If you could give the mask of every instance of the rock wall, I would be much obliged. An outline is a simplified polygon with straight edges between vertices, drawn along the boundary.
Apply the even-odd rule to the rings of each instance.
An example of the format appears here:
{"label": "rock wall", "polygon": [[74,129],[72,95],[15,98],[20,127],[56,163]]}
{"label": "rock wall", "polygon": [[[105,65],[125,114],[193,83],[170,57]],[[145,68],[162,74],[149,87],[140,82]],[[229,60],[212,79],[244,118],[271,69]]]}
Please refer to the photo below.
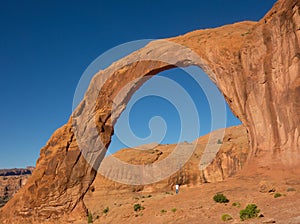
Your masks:
{"label": "rock wall", "polygon": [[[192,32],[185,35],[161,41],[153,41],[145,47],[113,64],[108,68],[98,73],[92,81],[84,99],[68,123],[53,134],[47,145],[43,148],[35,170],[32,177],[29,181],[0,212],[2,223],[11,223],[11,216],[16,222],[59,222],[66,223],[85,215],[85,211],[82,199],[95,177],[96,173],[92,166],[97,169],[105,154],[105,148],[109,145],[115,122],[133,93],[144,82],[153,75],[170,68],[194,65],[201,67],[222,92],[232,111],[243,123],[247,129],[251,147],[249,162],[262,166],[284,165],[289,166],[297,166],[299,162],[299,142],[300,104],[297,98],[300,94],[299,61],[300,16],[299,12],[300,2],[296,0],[279,0],[263,19],[258,22],[242,22],[214,29],[201,30]],[[81,146],[87,144],[95,144],[91,151],[83,152],[89,163],[88,164],[78,146],[78,142]],[[86,135],[88,129],[95,129],[98,137]],[[79,128],[78,123],[86,124]],[[147,79],[140,80],[140,76]]]}
{"label": "rock wall", "polygon": [[[211,153],[205,149],[209,139],[216,131],[195,140],[195,148],[192,155],[184,165],[173,174],[167,178],[156,183],[145,185],[132,185],[124,184],[113,181],[98,173],[94,181],[89,190],[89,194],[85,196],[84,200],[88,207],[89,200],[96,195],[106,195],[110,194],[115,195],[123,193],[129,193],[137,191],[147,191],[151,192],[156,191],[168,191],[173,190],[176,183],[180,184],[182,186],[198,186],[204,183],[211,182],[221,181],[228,177],[231,177],[245,165],[246,159],[249,152],[249,146],[246,129],[241,125],[228,128],[225,129],[225,133],[221,144],[218,143],[218,139],[213,139],[212,144],[220,146],[218,153],[218,159],[210,164],[202,171],[199,169],[199,165],[204,153]],[[153,164],[161,161],[167,158],[173,151],[177,144],[166,144],[164,145],[159,145],[142,150],[130,148],[121,150],[112,155],[110,155],[126,163],[131,164],[138,165]],[[107,172],[111,173],[117,170],[114,166],[110,166]],[[183,147],[188,147],[194,143],[183,143]],[[102,161],[109,160],[108,156]]]}
{"label": "rock wall", "polygon": [[[99,209],[99,205],[95,204],[95,200],[104,196],[110,195],[114,197],[121,194],[127,193],[131,194],[134,192],[142,192],[151,194],[151,192],[174,192],[175,185],[179,183],[181,187],[194,187],[209,182],[221,181],[228,177],[232,177],[237,172],[245,165],[246,159],[249,152],[249,146],[246,129],[241,125],[228,128],[226,128],[225,134],[221,144],[215,138],[212,144],[216,145],[220,145],[217,160],[207,166],[203,171],[199,170],[199,164],[204,153],[211,153],[205,150],[205,148],[213,132],[194,141],[197,142],[193,153],[186,164],[169,177],[156,183],[145,185],[132,185],[124,184],[113,181],[98,173],[93,183],[84,197],[84,201],[89,211],[95,213],[94,209]],[[159,145],[143,150],[129,148],[118,151],[113,156],[124,162],[137,165],[154,164],[163,160],[171,154],[176,146],[176,144],[167,144],[165,145]],[[111,166],[108,172],[115,172],[115,167]],[[184,143],[184,146],[189,147],[192,143]],[[107,156],[104,160],[110,160]]]}

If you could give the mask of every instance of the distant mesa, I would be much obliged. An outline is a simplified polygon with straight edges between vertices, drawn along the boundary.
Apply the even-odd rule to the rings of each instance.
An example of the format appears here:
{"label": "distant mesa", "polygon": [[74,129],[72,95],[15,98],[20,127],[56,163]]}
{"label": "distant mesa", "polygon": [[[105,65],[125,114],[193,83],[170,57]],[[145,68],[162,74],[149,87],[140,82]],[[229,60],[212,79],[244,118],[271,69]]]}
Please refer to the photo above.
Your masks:
{"label": "distant mesa", "polygon": [[31,167],[23,168],[5,169],[1,169],[0,172],[0,207],[2,207],[18,192],[20,188],[26,184],[34,169],[34,167],[30,166]]}
{"label": "distant mesa", "polygon": [[5,169],[0,169],[0,176],[12,176],[27,175],[31,175],[34,169],[34,167],[30,166],[29,166],[25,168],[21,168]]}

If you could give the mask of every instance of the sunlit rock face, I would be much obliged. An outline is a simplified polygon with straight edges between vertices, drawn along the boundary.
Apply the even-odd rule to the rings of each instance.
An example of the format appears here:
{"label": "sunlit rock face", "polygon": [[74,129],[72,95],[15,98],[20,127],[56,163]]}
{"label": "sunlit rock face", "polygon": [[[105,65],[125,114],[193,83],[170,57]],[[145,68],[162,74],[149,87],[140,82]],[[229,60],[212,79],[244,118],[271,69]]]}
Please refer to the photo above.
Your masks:
{"label": "sunlit rock face", "polygon": [[[300,103],[298,99],[300,95],[300,69],[299,64],[300,56],[300,2],[296,0],[279,0],[266,16],[258,22],[243,22],[212,29],[194,31],[184,35],[160,41],[153,41],[143,48],[122,59],[96,74],[82,102],[67,124],[56,131],[41,151],[34,173],[27,183],[1,211],[1,223],[46,223],[71,222],[86,215],[85,207],[82,199],[96,176],[96,172],[91,166],[98,167],[110,142],[114,124],[135,90],[152,75],[177,66],[182,67],[193,65],[201,67],[221,91],[233,112],[242,122],[247,129],[250,142],[250,150],[249,163],[255,163],[259,166],[297,166],[299,159]],[[95,144],[93,149],[87,153],[88,164],[77,144]],[[91,136],[83,130],[87,129],[96,132],[97,136]],[[134,81],[142,77],[146,79]]]}
{"label": "sunlit rock face", "polygon": [[[218,132],[223,131],[222,128],[199,138],[192,142],[188,142],[182,143],[182,151],[196,143],[193,153],[185,164],[173,174],[162,180],[154,183],[145,185],[141,184],[137,185],[120,183],[112,180],[106,177],[113,177],[119,175],[120,171],[113,166],[107,166],[106,171],[112,175],[98,173],[94,181],[84,199],[85,204],[89,209],[94,207],[95,198],[100,198],[108,195],[115,196],[126,193],[131,194],[134,192],[163,192],[174,191],[175,185],[179,183],[181,187],[195,187],[200,186],[205,183],[221,181],[232,176],[242,169],[245,164],[247,156],[249,152],[249,146],[246,129],[242,125],[226,128],[223,139],[218,144]],[[111,162],[109,157],[113,156],[121,161],[138,166],[142,169],[142,164],[155,164],[167,159],[174,150],[177,144],[160,144],[155,146],[151,145],[147,145],[147,149],[140,150],[140,148],[127,148],[120,150],[114,154],[104,158],[103,162],[108,164]],[[211,151],[206,149],[207,144],[212,136],[217,136],[211,141],[213,146],[220,146],[216,159],[203,169],[199,169],[199,164],[204,164],[203,157],[210,157]],[[129,180],[127,181],[133,183],[137,180]],[[134,175],[128,175],[127,178],[132,178]],[[212,147],[208,149],[214,149]]]}

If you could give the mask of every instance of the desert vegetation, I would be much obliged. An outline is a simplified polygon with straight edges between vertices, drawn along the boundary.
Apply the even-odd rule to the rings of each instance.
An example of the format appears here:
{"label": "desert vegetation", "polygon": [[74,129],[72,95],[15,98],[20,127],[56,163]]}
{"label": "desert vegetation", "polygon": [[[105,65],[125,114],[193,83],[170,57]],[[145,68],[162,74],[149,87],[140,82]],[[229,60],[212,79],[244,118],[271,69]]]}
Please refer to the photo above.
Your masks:
{"label": "desert vegetation", "polygon": [[229,221],[233,219],[229,214],[223,214],[221,218],[223,222],[224,221]]}
{"label": "desert vegetation", "polygon": [[228,203],[229,202],[229,198],[228,200],[227,197],[221,193],[217,193],[213,198],[214,201],[218,203]]}
{"label": "desert vegetation", "polygon": [[261,210],[257,209],[257,205],[255,204],[248,204],[245,209],[241,210],[240,213],[240,218],[242,221],[253,218],[258,216],[258,214],[260,211]]}
{"label": "desert vegetation", "polygon": [[137,203],[138,204],[134,204],[133,208],[135,212],[137,212],[145,209],[141,204]]}

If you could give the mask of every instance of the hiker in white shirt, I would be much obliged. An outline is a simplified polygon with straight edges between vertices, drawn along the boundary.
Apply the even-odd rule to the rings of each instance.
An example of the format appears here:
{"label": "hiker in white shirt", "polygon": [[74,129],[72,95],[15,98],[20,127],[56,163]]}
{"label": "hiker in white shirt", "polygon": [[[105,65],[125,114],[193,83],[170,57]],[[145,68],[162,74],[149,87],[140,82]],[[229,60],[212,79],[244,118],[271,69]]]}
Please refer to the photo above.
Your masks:
{"label": "hiker in white shirt", "polygon": [[180,193],[179,192],[179,185],[177,184],[176,183],[175,188],[176,194]]}

